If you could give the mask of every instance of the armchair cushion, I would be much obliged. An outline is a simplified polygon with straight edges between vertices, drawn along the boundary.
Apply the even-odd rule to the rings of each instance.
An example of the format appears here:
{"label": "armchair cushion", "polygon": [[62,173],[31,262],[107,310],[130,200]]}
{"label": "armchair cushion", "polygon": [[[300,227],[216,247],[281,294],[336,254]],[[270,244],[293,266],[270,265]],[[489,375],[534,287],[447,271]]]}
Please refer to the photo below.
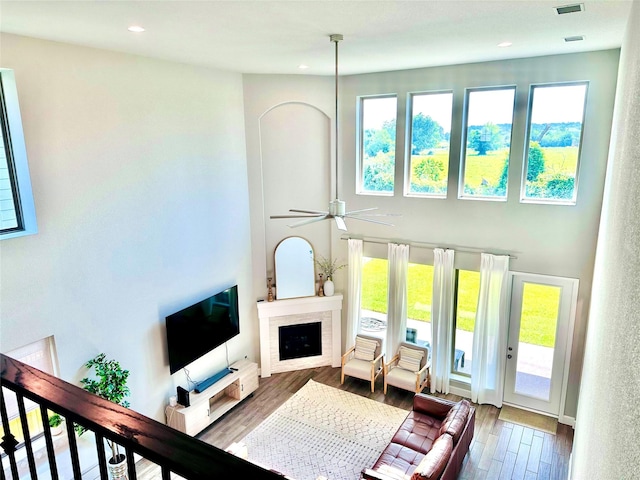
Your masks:
{"label": "armchair cushion", "polygon": [[389,385],[406,390],[414,391],[416,387],[416,373],[399,367],[390,369],[386,376],[386,381]]}
{"label": "armchair cushion", "polygon": [[415,349],[409,348],[404,346],[400,346],[399,351],[399,360],[397,366],[402,369],[407,370],[411,372],[417,372],[421,367],[421,361],[424,355],[422,351]]}
{"label": "armchair cushion", "polygon": [[370,339],[359,336],[356,336],[355,345],[355,353],[354,355],[356,359],[367,361],[373,361],[375,357],[375,352],[379,342]]}
{"label": "armchair cushion", "polygon": [[371,361],[367,361],[354,358],[352,359],[343,366],[343,371],[345,375],[362,379],[371,379],[372,371],[372,365]]}

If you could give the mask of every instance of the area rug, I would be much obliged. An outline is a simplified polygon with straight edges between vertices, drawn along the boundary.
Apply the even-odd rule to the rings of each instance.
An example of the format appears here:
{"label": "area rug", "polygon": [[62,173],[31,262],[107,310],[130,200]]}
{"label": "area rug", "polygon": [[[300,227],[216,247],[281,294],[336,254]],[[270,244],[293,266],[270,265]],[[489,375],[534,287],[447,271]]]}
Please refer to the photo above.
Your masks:
{"label": "area rug", "polygon": [[276,470],[296,480],[316,480],[320,475],[330,480],[359,480],[361,470],[373,464],[408,414],[408,411],[397,408],[309,380],[309,382],[240,442],[247,446],[248,460],[264,467]]}
{"label": "area rug", "polygon": [[517,424],[555,435],[557,428],[557,420],[551,417],[508,406],[503,405],[498,418],[503,421]]}

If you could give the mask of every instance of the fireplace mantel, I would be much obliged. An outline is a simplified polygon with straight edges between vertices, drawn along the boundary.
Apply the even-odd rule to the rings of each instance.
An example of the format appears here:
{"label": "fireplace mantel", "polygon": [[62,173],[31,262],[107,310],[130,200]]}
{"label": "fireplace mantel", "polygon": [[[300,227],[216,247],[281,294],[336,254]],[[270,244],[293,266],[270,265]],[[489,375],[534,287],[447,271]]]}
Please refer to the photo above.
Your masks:
{"label": "fireplace mantel", "polygon": [[[341,324],[342,294],[337,294],[330,297],[306,297],[257,303],[260,327],[261,377],[268,377],[273,373],[281,372],[327,365],[339,368],[341,361]],[[308,323],[322,320],[322,356],[310,357],[282,361],[278,361],[275,354],[278,350],[277,330],[278,326]]]}

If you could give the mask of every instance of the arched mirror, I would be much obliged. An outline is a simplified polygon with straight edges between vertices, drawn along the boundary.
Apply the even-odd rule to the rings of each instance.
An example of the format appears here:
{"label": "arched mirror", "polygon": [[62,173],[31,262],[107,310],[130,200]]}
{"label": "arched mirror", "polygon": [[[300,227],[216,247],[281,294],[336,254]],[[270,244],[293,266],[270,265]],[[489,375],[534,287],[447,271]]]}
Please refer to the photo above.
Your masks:
{"label": "arched mirror", "polygon": [[315,280],[314,257],[313,249],[310,243],[306,240],[300,237],[288,237],[280,242],[275,250],[275,271],[276,293],[277,299],[282,299],[302,297],[315,295]]}

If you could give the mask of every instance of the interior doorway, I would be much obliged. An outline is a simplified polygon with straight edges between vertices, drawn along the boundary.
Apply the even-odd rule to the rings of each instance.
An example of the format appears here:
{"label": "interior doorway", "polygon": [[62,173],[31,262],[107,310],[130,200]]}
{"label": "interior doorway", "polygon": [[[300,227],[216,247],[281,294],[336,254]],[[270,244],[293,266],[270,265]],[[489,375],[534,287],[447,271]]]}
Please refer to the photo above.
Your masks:
{"label": "interior doorway", "polygon": [[507,363],[505,377],[504,402],[516,406],[536,411],[557,417],[563,408],[569,362],[570,345],[573,329],[577,300],[578,280],[512,272],[511,308],[507,349]]}

